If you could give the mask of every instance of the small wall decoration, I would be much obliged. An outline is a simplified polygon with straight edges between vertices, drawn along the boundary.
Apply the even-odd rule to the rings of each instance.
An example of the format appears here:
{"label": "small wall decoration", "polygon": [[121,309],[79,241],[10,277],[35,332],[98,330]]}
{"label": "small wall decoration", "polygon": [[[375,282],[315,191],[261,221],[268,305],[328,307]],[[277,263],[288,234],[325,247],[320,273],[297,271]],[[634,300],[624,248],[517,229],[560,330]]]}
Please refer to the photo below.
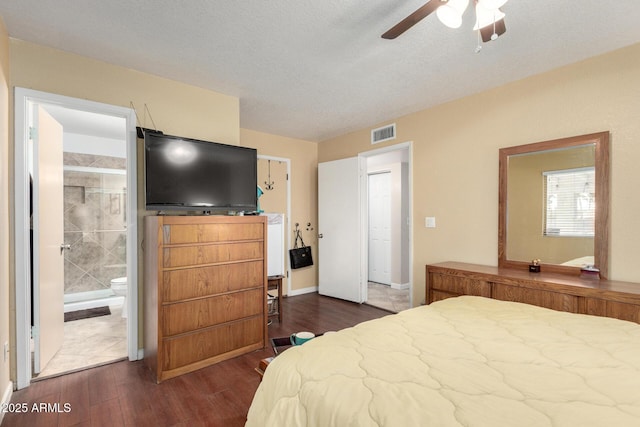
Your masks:
{"label": "small wall decoration", "polygon": [[268,160],[268,176],[267,181],[263,182],[265,183],[265,190],[273,190],[275,182],[271,180],[271,160]]}

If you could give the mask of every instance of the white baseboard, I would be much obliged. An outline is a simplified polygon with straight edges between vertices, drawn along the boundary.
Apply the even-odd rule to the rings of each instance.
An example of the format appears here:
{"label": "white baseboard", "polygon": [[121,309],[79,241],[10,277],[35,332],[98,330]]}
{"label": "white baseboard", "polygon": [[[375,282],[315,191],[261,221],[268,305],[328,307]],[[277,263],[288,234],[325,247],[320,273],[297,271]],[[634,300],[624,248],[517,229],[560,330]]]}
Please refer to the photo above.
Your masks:
{"label": "white baseboard", "polygon": [[113,296],[111,297],[103,298],[99,299],[75,302],[69,302],[64,304],[64,313],[69,312],[77,310],[81,310],[100,307],[107,305],[122,305],[125,297],[119,296]]}
{"label": "white baseboard", "polygon": [[[13,382],[9,380],[7,387],[4,392],[2,397],[2,401],[0,403],[0,407],[2,408],[6,408],[11,401],[12,394],[13,390]],[[5,412],[5,411],[0,411],[0,423],[1,425]]]}
{"label": "white baseboard", "polygon": [[306,294],[311,293],[318,292],[318,286],[313,286],[315,287],[309,287],[300,289],[292,290],[288,292],[288,296],[294,296]]}
{"label": "white baseboard", "polygon": [[396,283],[391,283],[391,288],[397,290],[407,290],[410,288],[410,284],[408,283],[404,283],[400,284]]}

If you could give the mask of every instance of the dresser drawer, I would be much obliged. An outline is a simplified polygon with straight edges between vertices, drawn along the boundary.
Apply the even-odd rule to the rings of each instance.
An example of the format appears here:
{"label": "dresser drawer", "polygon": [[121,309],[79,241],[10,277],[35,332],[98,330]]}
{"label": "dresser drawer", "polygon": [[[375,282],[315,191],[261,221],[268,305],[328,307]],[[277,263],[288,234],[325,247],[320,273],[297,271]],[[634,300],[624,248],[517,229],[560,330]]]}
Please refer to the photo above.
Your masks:
{"label": "dresser drawer", "polygon": [[493,286],[493,298],[505,301],[520,302],[561,311],[576,313],[578,312],[578,297],[573,295],[536,289],[507,285],[496,283]]}
{"label": "dresser drawer", "polygon": [[162,349],[163,354],[162,369],[166,371],[178,368],[218,356],[231,351],[254,345],[262,347],[265,324],[263,316],[257,316],[248,319],[207,329],[189,334],[164,339]]}
{"label": "dresser drawer", "polygon": [[226,262],[258,259],[262,259],[264,243],[263,241],[222,244],[217,244],[177,247],[173,247],[165,248],[163,252],[163,268],[186,267]]}
{"label": "dresser drawer", "polygon": [[491,284],[483,280],[479,280],[457,275],[451,275],[434,273],[430,273],[430,286],[432,290],[438,290],[458,295],[469,295],[491,297]]}
{"label": "dresser drawer", "polygon": [[264,280],[264,264],[262,260],[239,263],[226,264],[186,269],[181,269],[164,271],[161,277],[163,302],[171,302],[201,297],[233,291],[263,286]]}
{"label": "dresser drawer", "polygon": [[584,307],[583,312],[586,314],[609,317],[640,323],[640,307],[639,305],[593,298],[584,298]]}
{"label": "dresser drawer", "polygon": [[242,240],[259,240],[264,238],[264,227],[262,223],[250,224],[232,224],[225,223],[221,224],[179,224],[163,225],[164,244],[208,243],[237,241]]}
{"label": "dresser drawer", "polygon": [[261,314],[265,303],[263,288],[233,293],[166,305],[162,307],[163,313],[163,336],[170,336],[248,317]]}
{"label": "dresser drawer", "polygon": [[446,292],[442,292],[437,290],[432,290],[431,295],[431,299],[430,303],[454,297],[461,296],[458,294],[454,294]]}

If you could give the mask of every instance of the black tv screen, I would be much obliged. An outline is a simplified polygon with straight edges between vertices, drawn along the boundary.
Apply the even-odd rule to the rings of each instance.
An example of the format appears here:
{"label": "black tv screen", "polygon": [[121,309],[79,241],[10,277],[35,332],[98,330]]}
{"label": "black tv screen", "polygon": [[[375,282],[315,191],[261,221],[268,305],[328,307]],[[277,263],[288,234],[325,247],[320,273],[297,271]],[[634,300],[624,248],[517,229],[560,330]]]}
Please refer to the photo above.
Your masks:
{"label": "black tv screen", "polygon": [[257,208],[257,151],[254,149],[161,134],[147,131],[144,135],[145,157],[145,190],[147,210],[174,210],[255,212]]}

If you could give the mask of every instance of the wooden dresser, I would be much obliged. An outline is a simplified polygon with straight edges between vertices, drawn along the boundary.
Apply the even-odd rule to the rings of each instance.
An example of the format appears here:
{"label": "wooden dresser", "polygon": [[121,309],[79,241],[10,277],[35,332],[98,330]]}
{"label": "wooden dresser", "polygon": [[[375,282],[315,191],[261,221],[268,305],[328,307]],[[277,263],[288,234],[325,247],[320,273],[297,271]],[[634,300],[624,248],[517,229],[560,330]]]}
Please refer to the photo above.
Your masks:
{"label": "wooden dresser", "polygon": [[144,360],[154,373],[158,382],[267,346],[267,308],[266,217],[260,216],[233,217],[229,216],[146,216],[145,220],[144,241]]}
{"label": "wooden dresser", "polygon": [[538,273],[529,273],[528,271],[454,262],[426,265],[426,301],[429,303],[451,297],[463,295],[473,295],[508,301],[521,302],[557,310],[616,318],[640,323],[640,283],[635,283],[593,279],[542,272]]}

